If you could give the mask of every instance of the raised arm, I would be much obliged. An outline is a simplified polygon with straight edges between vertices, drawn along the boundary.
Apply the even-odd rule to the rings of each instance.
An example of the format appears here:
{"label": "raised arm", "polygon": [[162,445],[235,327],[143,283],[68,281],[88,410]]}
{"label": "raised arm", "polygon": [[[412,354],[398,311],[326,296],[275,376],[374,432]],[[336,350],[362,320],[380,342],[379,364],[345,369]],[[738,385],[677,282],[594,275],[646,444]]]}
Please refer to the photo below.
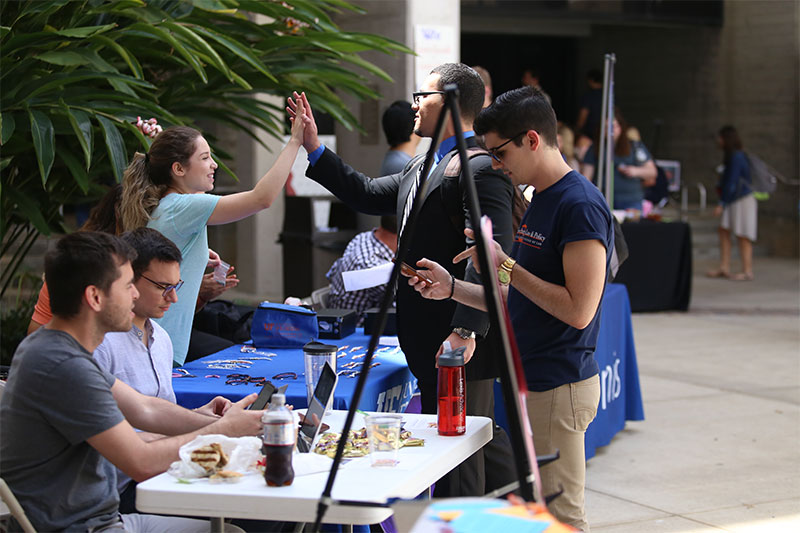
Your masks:
{"label": "raised arm", "polygon": [[291,136],[288,143],[281,151],[277,159],[270,169],[261,177],[252,190],[221,196],[213,212],[208,221],[208,225],[215,225],[224,224],[236,221],[256,213],[271,206],[280,193],[287,180],[303,139],[303,135],[306,122],[303,102],[296,103],[297,109],[296,114],[301,120],[292,119],[292,125]]}
{"label": "raised arm", "polygon": [[[397,174],[373,179],[357,171],[348,165],[333,152],[326,148],[311,160],[305,175],[320,184],[355,211],[375,215],[397,214],[397,197],[401,174]],[[293,118],[297,112],[297,105],[302,102],[305,106],[307,124],[304,133],[303,145],[308,153],[312,154],[323,145],[318,138],[316,125],[313,120],[313,112],[305,94],[294,93],[295,99],[288,99],[287,111]]]}

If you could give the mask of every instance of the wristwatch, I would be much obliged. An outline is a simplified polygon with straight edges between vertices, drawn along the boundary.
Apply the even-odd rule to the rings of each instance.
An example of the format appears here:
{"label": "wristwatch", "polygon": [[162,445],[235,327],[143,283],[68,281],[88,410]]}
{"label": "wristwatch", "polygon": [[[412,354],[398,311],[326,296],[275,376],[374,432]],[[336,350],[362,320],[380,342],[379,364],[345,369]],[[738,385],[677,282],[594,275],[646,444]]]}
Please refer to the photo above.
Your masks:
{"label": "wristwatch", "polygon": [[470,339],[475,339],[477,334],[473,331],[465,328],[459,327],[453,328],[453,333],[457,334],[460,337],[465,340]]}
{"label": "wristwatch", "polygon": [[515,260],[510,257],[508,257],[497,269],[498,280],[500,284],[505,285],[509,285],[511,281],[512,270],[516,262]]}

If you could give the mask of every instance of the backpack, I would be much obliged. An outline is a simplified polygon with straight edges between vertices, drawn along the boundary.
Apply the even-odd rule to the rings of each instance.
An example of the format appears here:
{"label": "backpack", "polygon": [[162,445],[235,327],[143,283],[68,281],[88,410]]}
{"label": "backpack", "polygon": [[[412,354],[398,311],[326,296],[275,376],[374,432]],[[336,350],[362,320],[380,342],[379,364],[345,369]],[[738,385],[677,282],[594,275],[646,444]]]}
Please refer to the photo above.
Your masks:
{"label": "backpack", "polygon": [[777,183],[776,171],[755,154],[749,152],[745,152],[749,164],[751,181],[751,187],[757,200],[765,200],[769,198],[769,194],[775,192]]}

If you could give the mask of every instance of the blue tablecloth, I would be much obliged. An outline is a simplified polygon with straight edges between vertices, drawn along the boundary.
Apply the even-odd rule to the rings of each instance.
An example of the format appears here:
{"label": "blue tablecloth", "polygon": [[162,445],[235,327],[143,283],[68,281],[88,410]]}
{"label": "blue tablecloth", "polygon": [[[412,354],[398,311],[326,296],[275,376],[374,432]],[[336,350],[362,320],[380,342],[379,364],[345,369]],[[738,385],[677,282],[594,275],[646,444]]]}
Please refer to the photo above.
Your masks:
{"label": "blue tablecloth", "polygon": [[[278,387],[288,383],[286,394],[287,402],[298,408],[307,407],[306,388],[304,378],[304,361],[302,349],[278,349],[264,348],[255,353],[243,353],[238,345],[187,364],[182,368],[195,377],[173,377],[173,385],[178,403],[189,409],[203,405],[218,395],[236,401],[251,393],[260,391],[260,387],[254,384],[226,385],[226,379],[229,374],[245,374],[264,377]],[[371,369],[358,408],[367,411],[404,412],[416,387],[416,380],[408,369],[403,353],[395,346],[379,345],[373,361],[381,364]],[[343,364],[353,361],[364,361],[356,356],[366,353],[369,339],[360,327],[355,334],[340,340],[321,338],[321,342],[348,348],[338,353],[346,355],[337,358],[337,367],[341,370]],[[349,407],[358,378],[340,375],[334,396],[333,408],[345,410]],[[251,367],[221,370],[208,368],[212,361],[240,359],[245,361],[249,356],[253,358]],[[277,375],[286,372],[297,373],[297,379],[272,379]],[[264,355],[257,352],[267,352],[277,354],[270,360],[263,359]]]}
{"label": "blue tablecloth", "polygon": [[[595,449],[609,444],[615,434],[623,429],[627,420],[635,421],[644,419],[643,409],[631,319],[631,310],[627,290],[623,284],[607,284],[602,304],[600,330],[595,355],[600,371],[601,397],[596,418],[590,425],[585,436],[585,448],[587,460],[595,455]],[[495,414],[498,424],[507,428],[506,418],[500,385],[495,383]]]}

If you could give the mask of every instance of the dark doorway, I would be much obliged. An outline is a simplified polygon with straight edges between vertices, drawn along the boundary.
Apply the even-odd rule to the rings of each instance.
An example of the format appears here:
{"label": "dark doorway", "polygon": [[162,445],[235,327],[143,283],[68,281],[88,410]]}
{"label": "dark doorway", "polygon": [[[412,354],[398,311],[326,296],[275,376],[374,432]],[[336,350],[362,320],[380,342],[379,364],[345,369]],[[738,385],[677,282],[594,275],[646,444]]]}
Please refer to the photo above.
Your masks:
{"label": "dark doorway", "polygon": [[584,90],[584,81],[585,73],[576,72],[577,58],[577,38],[490,34],[461,33],[461,52],[462,62],[471,66],[480,65],[488,70],[492,78],[494,96],[521,86],[522,72],[530,66],[539,69],[541,87],[550,95],[554,109],[559,120],[572,126],[576,118],[579,99]]}

